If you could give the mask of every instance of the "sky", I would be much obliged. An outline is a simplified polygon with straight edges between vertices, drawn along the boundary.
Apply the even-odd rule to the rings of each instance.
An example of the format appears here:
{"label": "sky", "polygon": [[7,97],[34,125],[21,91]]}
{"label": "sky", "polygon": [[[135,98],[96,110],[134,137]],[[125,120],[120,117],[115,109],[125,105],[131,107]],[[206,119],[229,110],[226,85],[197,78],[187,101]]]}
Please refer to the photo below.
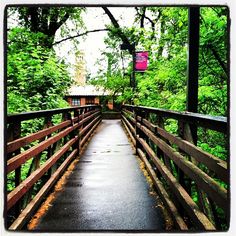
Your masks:
{"label": "sky", "polygon": [[[104,31],[100,31],[102,32],[91,33],[86,36],[86,38],[80,37],[79,50],[83,51],[85,55],[85,60],[87,71],[91,73],[94,77],[96,75],[98,68],[95,64],[97,59],[101,59],[101,51],[105,49],[104,39],[108,33]],[[83,19],[86,26],[87,30],[101,29],[105,29],[105,24],[111,23],[109,18],[100,7],[89,7],[84,15]],[[122,26],[128,26],[126,27],[132,26],[134,20],[134,16],[135,12],[134,8],[111,7],[110,10],[116,19],[119,19],[119,24]],[[72,42],[69,40],[59,44],[55,48],[57,55],[65,59],[68,63],[72,64],[70,71],[73,76],[74,71],[75,57],[75,52],[73,48]],[[60,40],[60,32],[58,32],[55,41]],[[81,33],[83,31],[78,31]]]}

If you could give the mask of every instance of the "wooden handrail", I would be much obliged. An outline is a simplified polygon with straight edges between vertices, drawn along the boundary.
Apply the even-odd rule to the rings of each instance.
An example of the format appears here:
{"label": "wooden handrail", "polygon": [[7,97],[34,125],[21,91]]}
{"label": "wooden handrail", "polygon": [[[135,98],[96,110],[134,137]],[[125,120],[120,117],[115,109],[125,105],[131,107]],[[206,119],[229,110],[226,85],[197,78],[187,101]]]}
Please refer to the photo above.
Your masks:
{"label": "wooden handrail", "polygon": [[[96,105],[89,105],[85,106],[77,107],[22,113],[20,114],[12,114],[7,116],[8,129],[7,158],[7,179],[15,172],[15,187],[7,195],[6,209],[13,214],[16,219],[9,227],[11,229],[20,229],[25,225],[39,205],[46,193],[51,189],[62,173],[71,162],[79,153],[95,129],[99,124],[101,120],[101,107]],[[45,118],[45,124],[42,129],[22,137],[21,126],[22,122],[32,119],[32,123],[36,118]],[[22,180],[21,173],[21,168],[28,160],[32,160],[26,178]],[[45,184],[39,190],[38,188],[35,196],[32,194],[31,188],[40,180]],[[52,125],[52,116],[56,114],[61,114],[63,120],[58,124]],[[39,162],[43,152],[47,155],[46,160]]]}
{"label": "wooden handrail", "polygon": [[[184,230],[190,227],[183,222],[182,217],[186,217],[186,213],[191,220],[196,230],[215,230],[216,226],[214,220],[218,217],[216,209],[216,205],[224,211],[226,218],[228,214],[229,204],[228,188],[224,188],[229,184],[229,171],[227,167],[227,162],[205,151],[194,145],[191,136],[191,131],[188,125],[191,124],[227,134],[228,125],[226,117],[217,117],[187,112],[179,112],[162,109],[128,105],[123,105],[121,113],[122,115],[122,122],[136,149],[136,152],[144,163],[147,170],[155,185],[160,197],[172,216],[177,228]],[[178,135],[169,133],[165,129],[164,120],[169,118],[178,120],[178,131],[182,131]],[[195,193],[197,190],[198,201],[192,199],[191,186],[195,188]],[[150,121],[149,114],[156,114],[156,119],[155,124]],[[186,181],[191,184],[186,186]],[[183,215],[183,208],[185,213]],[[181,136],[182,132],[184,136]],[[214,214],[213,218],[211,214]]]}
{"label": "wooden handrail", "polygon": [[50,116],[57,114],[58,114],[75,111],[80,110],[87,108],[93,109],[96,108],[101,108],[101,106],[97,105],[87,105],[83,106],[76,106],[74,107],[57,109],[45,110],[30,112],[21,113],[13,114],[8,114],[7,117],[7,123],[10,123],[18,121],[23,121],[38,118]]}
{"label": "wooden handrail", "polygon": [[198,126],[207,128],[218,131],[223,133],[227,133],[227,127],[228,129],[227,122],[227,117],[219,116],[214,116],[196,113],[189,112],[185,111],[185,112],[169,110],[157,108],[152,108],[143,106],[123,105],[122,107],[124,108],[133,110],[137,112],[138,111],[142,111],[144,112],[156,114],[162,117],[167,118],[172,118],[181,121],[187,122],[191,124],[194,124]]}

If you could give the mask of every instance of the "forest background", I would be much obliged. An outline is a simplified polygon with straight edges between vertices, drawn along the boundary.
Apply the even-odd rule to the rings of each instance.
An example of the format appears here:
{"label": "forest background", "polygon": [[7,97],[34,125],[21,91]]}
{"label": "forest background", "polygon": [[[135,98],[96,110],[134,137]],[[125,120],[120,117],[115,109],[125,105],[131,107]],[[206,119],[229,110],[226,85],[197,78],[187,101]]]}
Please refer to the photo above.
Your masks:
{"label": "forest background", "polygon": [[[106,47],[95,67],[101,68],[95,77],[87,77],[87,82],[104,88],[113,91],[112,97],[119,103],[126,103],[132,99],[134,104],[182,111],[186,109],[187,54],[188,36],[188,7],[135,7],[136,13],[132,27],[121,27],[118,20],[111,14],[115,9],[103,7],[104,13],[108,16],[106,28],[101,30],[107,31],[107,36],[104,40]],[[68,88],[74,83],[68,71],[68,65],[55,54],[54,45],[59,43],[54,41],[56,32],[60,29],[62,39],[73,41],[75,50],[81,39],[81,33],[74,35],[74,31],[85,32],[84,35],[88,34],[90,30],[84,28],[82,13],[86,12],[86,8],[76,7],[47,8],[35,7],[28,8],[24,7],[8,8],[8,18],[13,14],[19,18],[17,26],[7,29],[7,112],[12,113],[64,107],[68,106],[64,98]],[[228,64],[227,60],[228,52],[227,7],[201,7],[200,12],[200,37],[199,60],[199,77],[198,112],[204,114],[227,116],[228,112]],[[136,73],[136,81],[137,87],[134,93],[130,84],[130,78],[132,74],[132,59],[129,51],[118,50],[122,43],[135,44],[137,50],[145,50],[149,52],[149,61],[148,70],[144,73]],[[205,134],[200,134],[199,146],[206,150],[224,159],[227,155],[224,147],[227,140],[219,134],[215,134],[213,140],[209,139],[208,131],[201,130]],[[174,132],[177,124],[171,123],[169,129]],[[127,66],[123,67],[125,62],[128,62]]]}
{"label": "forest background", "polygon": [[[107,36],[104,41],[107,47],[102,53],[103,58],[98,61],[96,66],[100,68],[96,77],[87,76],[87,82],[113,91],[112,97],[119,103],[126,103],[132,100],[134,104],[182,111],[186,110],[187,53],[188,11],[187,7],[137,7],[133,27],[121,27],[118,19],[114,18],[111,8],[103,7],[104,12],[107,16],[107,22],[106,26]],[[86,12],[86,8],[76,7],[47,8],[35,7],[28,8],[24,7],[12,7],[7,10],[8,17],[17,16],[18,25],[7,29],[7,113],[14,113],[66,107],[68,103],[63,99],[68,89],[74,83],[68,71],[68,65],[60,58],[56,54],[54,49],[56,32],[60,29],[62,39],[71,40],[76,50],[76,45],[84,38],[74,33],[78,28],[87,35],[90,30],[84,27],[82,13]],[[200,7],[200,37],[199,60],[199,98],[198,113],[222,116],[228,116],[228,86],[229,80],[228,55],[229,50],[227,23],[228,7]],[[198,134],[198,146],[207,151],[225,160],[228,158],[227,138],[223,135],[216,132],[199,129]],[[130,85],[130,77],[132,73],[132,63],[130,52],[117,50],[122,43],[135,44],[137,50],[147,50],[149,54],[149,61],[148,70],[144,73],[136,73],[137,87],[135,93]],[[36,124],[26,123],[24,129],[25,134],[35,131],[41,126],[40,122]],[[177,133],[177,125],[174,121],[166,124],[166,129],[173,133]],[[11,189],[11,181],[7,186]],[[69,20],[71,27],[67,25]]]}

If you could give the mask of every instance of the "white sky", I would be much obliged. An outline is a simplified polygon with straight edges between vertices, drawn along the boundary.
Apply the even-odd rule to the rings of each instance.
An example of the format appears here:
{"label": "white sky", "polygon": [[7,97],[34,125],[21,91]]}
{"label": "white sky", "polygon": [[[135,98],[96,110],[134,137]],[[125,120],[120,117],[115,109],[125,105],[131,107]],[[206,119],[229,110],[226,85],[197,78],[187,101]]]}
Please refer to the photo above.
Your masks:
{"label": "white sky", "polygon": [[[101,58],[101,50],[105,49],[104,39],[107,34],[107,31],[100,31],[102,32],[90,33],[85,37],[87,38],[80,37],[79,49],[83,51],[85,55],[85,59],[87,71],[92,73],[92,75],[95,75],[98,69],[98,68],[94,65],[97,59]],[[101,7],[88,7],[87,11],[84,15],[83,19],[85,23],[87,30],[101,29],[105,29],[105,24],[111,24],[109,17],[106,15]],[[109,7],[110,10],[121,26],[125,26],[129,27],[133,25],[135,11],[134,8],[122,7]],[[55,49],[58,55],[59,56],[64,58],[68,62],[74,65],[75,63],[75,51],[73,50],[73,46],[71,40],[69,40],[59,44]],[[74,68],[72,65],[70,72],[73,74]],[[58,33],[56,41],[60,38]],[[84,32],[83,30],[79,30],[80,33]]]}

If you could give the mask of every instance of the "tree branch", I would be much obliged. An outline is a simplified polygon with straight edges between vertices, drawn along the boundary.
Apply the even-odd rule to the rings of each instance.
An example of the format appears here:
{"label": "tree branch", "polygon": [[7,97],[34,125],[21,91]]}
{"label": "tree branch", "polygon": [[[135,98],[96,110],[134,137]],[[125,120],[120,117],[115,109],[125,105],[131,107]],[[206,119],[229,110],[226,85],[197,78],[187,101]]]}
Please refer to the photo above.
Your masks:
{"label": "tree branch", "polygon": [[135,7],[135,9],[137,13],[141,18],[140,19],[140,28],[144,28],[144,21],[145,17],[146,7],[140,8],[144,10],[143,11],[142,13],[139,12],[139,8],[137,7]]}
{"label": "tree branch", "polygon": [[212,52],[215,58],[218,62],[224,71],[227,76],[227,69],[225,64],[221,59],[219,55],[215,49],[211,44],[208,44],[207,46]]}
{"label": "tree branch", "polygon": [[65,41],[78,37],[83,36],[89,33],[93,33],[103,31],[112,31],[109,29],[97,29],[93,30],[87,31],[86,32],[78,34],[73,36],[68,36],[70,37],[65,38],[53,43],[52,46],[53,44],[53,46]]}
{"label": "tree branch", "polygon": [[128,48],[130,54],[132,54],[132,48],[133,48],[129,40],[126,35],[122,31],[120,26],[118,22],[114,17],[110,11],[107,7],[102,7],[103,9],[110,19],[113,25],[117,30],[116,34],[120,37],[124,44],[126,44],[129,46],[129,50]]}
{"label": "tree branch", "polygon": [[48,34],[50,36],[54,36],[56,32],[61,26],[62,25],[65,23],[70,16],[70,13],[66,12],[62,18],[58,22],[59,16],[59,11],[55,12],[49,25],[49,29]]}

